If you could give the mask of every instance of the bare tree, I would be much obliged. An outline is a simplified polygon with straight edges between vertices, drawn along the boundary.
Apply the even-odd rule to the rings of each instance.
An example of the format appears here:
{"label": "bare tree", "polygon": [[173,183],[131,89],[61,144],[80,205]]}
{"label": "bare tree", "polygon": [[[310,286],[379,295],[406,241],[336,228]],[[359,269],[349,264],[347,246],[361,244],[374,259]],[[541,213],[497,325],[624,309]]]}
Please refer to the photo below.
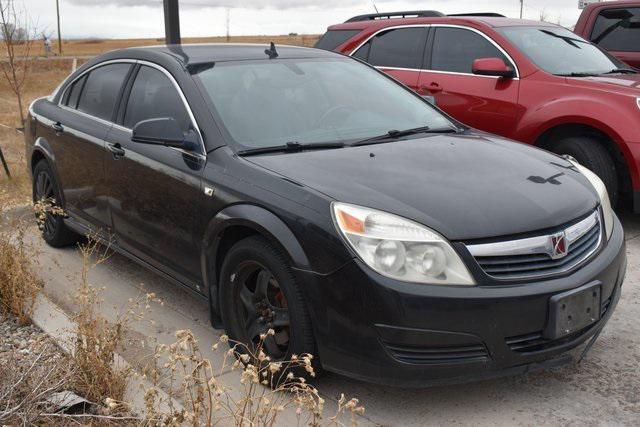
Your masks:
{"label": "bare tree", "polygon": [[0,0],[0,47],[4,55],[0,57],[0,74],[7,82],[17,100],[21,123],[24,127],[25,117],[23,107],[23,92],[33,59],[31,57],[31,50],[36,37],[36,31],[24,9],[19,10],[14,0]]}

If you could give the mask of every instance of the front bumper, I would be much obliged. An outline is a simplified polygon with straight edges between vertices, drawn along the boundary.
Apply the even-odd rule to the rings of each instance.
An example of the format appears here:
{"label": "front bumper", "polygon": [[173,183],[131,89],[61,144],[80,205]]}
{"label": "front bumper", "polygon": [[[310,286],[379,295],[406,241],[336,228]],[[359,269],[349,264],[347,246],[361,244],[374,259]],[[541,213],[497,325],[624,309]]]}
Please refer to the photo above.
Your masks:
{"label": "front bumper", "polygon": [[[318,346],[319,357],[325,369],[370,382],[402,386],[421,386],[457,382],[522,373],[570,362],[571,358],[567,352],[585,342],[606,324],[618,301],[626,267],[624,235],[620,222],[616,219],[613,233],[608,243],[594,259],[570,275],[554,279],[510,286],[451,287],[405,283],[383,277],[355,260],[334,273],[325,276],[306,272],[297,272],[299,282],[307,295]],[[542,335],[547,323],[550,296],[591,283],[601,284],[601,319],[590,327],[558,340],[546,340]]]}

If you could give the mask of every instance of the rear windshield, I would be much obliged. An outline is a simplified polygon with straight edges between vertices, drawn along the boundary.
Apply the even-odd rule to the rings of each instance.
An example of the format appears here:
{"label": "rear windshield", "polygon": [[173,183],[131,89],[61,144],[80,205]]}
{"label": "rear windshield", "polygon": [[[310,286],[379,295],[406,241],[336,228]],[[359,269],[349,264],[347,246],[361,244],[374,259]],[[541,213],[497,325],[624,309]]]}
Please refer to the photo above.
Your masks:
{"label": "rear windshield", "polygon": [[314,47],[317,48],[327,50],[333,50],[344,43],[349,39],[359,33],[362,30],[330,30],[325,33],[316,44]]}
{"label": "rear windshield", "polygon": [[308,143],[331,142],[344,142],[378,136],[392,130],[402,130],[428,126],[432,129],[450,128],[453,123],[436,109],[417,95],[376,70],[355,60],[338,57],[329,59],[325,58],[285,59],[221,62],[196,72],[195,77],[203,88],[212,108],[232,140],[243,148],[261,148],[282,145],[288,142]]}

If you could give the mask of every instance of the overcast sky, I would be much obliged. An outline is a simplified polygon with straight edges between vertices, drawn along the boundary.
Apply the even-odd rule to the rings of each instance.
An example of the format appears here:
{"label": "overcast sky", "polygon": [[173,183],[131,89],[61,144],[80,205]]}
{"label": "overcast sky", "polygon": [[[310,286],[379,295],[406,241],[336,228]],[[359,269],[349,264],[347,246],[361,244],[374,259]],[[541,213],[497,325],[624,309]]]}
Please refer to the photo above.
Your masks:
{"label": "overcast sky", "polygon": [[[515,18],[519,16],[520,0],[407,0],[403,1],[387,0],[262,0],[180,0],[182,36],[205,36],[224,35],[226,31],[226,8],[230,8],[230,31],[232,35],[285,34],[292,32],[303,33],[322,33],[328,25],[344,21],[354,15],[374,12],[374,2],[381,12],[402,10],[433,9],[448,13],[493,11]],[[163,37],[162,0],[60,0],[62,33],[65,38],[132,38]],[[524,16],[528,18],[538,19],[543,10],[549,20],[573,27],[579,15],[578,0],[525,0]],[[55,31],[55,0],[15,0],[23,3],[30,16],[48,33],[53,35]]]}

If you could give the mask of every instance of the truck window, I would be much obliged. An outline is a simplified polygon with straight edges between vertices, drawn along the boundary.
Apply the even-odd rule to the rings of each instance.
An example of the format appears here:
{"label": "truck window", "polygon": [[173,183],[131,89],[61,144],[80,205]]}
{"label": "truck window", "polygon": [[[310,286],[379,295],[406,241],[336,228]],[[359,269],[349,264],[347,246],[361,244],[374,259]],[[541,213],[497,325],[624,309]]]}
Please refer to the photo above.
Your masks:
{"label": "truck window", "polygon": [[600,12],[595,23],[591,36],[591,41],[606,50],[622,52],[640,52],[640,8],[631,8],[627,9],[610,9]]}

